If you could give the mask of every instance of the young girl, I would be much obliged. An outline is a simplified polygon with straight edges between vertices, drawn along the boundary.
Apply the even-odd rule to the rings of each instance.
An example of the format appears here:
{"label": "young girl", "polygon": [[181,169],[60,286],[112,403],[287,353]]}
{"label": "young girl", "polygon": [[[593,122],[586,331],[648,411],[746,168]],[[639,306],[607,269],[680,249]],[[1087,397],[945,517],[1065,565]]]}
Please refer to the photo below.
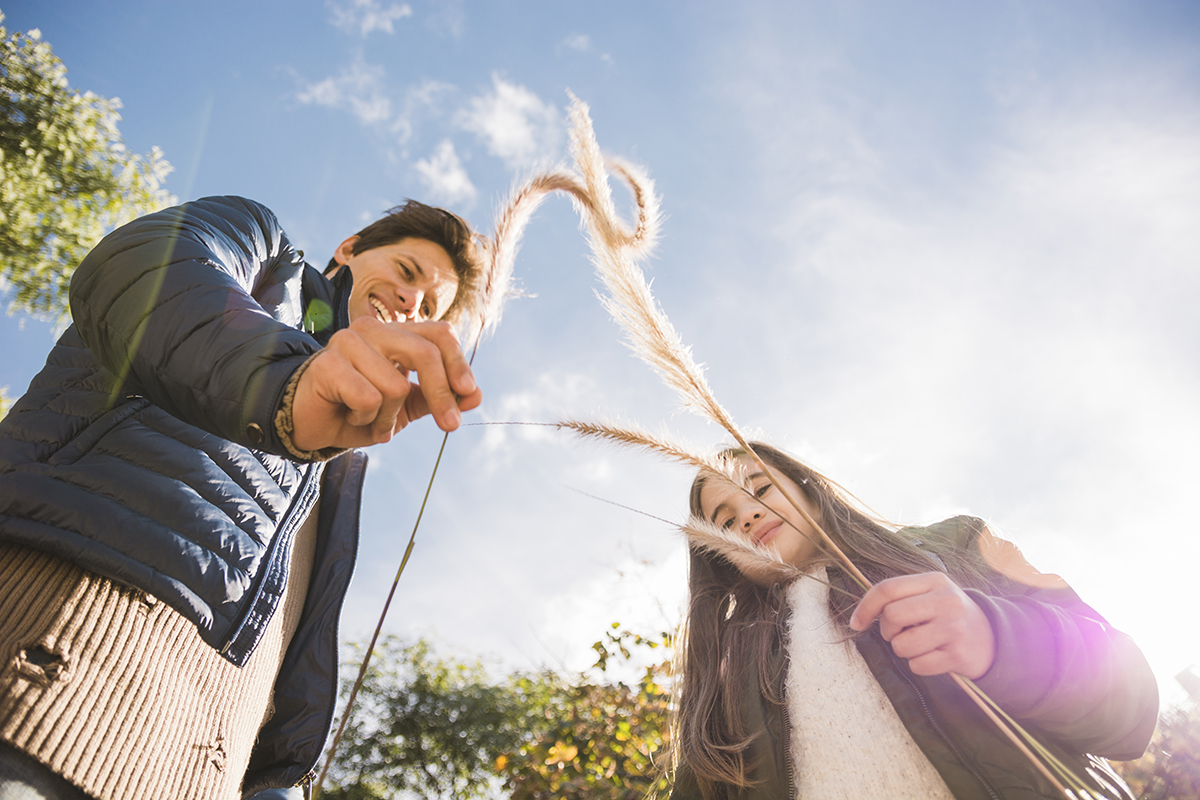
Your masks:
{"label": "young girl", "polygon": [[741,487],[714,473],[700,472],[691,489],[692,514],[769,549],[805,575],[770,563],[736,569],[726,557],[693,545],[690,549],[690,604],[684,639],[675,751],[678,766],[672,798],[933,799],[1063,797],[951,679],[949,672],[969,678],[1095,790],[1098,797],[1133,798],[1101,757],[1133,760],[1144,752],[1156,722],[1158,690],[1146,660],[1128,637],[1112,628],[1059,578],[1034,571],[1014,546],[992,535],[983,520],[960,516],[926,527],[888,528],[859,511],[832,482],[771,446],[751,445],[781,482],[874,586],[865,593],[817,543],[818,535],[743,451],[727,451],[746,477]]}

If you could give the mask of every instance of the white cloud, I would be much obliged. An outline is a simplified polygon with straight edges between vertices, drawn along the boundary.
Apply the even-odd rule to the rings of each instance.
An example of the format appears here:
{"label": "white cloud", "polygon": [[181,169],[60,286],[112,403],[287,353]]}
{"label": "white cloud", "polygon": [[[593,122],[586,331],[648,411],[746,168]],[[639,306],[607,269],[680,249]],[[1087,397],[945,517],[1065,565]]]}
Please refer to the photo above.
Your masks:
{"label": "white cloud", "polygon": [[329,107],[349,111],[364,124],[372,124],[387,121],[391,112],[391,103],[383,93],[384,70],[382,66],[368,65],[360,56],[339,75],[308,85],[297,94],[297,99],[302,103]]}
{"label": "white cloud", "polygon": [[489,153],[501,158],[510,169],[522,168],[556,155],[560,138],[559,112],[552,104],[546,103],[525,87],[508,82],[493,74],[494,92],[471,99],[469,107],[458,114],[457,121],[462,128],[475,134],[484,140]]}
{"label": "white cloud", "polygon": [[391,4],[385,8],[376,0],[344,0],[344,2],[327,2],[333,15],[332,22],[336,27],[352,32],[357,31],[363,38],[375,31],[383,31],[389,34],[394,33],[394,21],[412,16],[414,10],[407,4]]}
{"label": "white cloud", "polygon": [[455,203],[473,200],[476,196],[477,192],[459,158],[451,141],[443,140],[430,158],[418,160],[414,166],[434,202]]}
{"label": "white cloud", "polygon": [[420,83],[406,90],[403,105],[403,110],[397,113],[390,127],[392,133],[396,135],[397,142],[403,147],[413,136],[417,122],[430,117],[436,118],[440,112],[441,98],[456,91],[454,85],[446,82],[429,79],[425,79]]}
{"label": "white cloud", "polygon": [[559,47],[580,52],[588,52],[591,48],[590,36],[583,34],[569,36],[560,42]]}
{"label": "white cloud", "polygon": [[[574,34],[567,37],[558,42],[555,46],[555,52],[560,55],[565,51],[572,51],[576,53],[587,54],[595,53],[592,40],[588,34]],[[607,64],[612,64],[612,56],[608,53],[600,53],[599,59]]]}

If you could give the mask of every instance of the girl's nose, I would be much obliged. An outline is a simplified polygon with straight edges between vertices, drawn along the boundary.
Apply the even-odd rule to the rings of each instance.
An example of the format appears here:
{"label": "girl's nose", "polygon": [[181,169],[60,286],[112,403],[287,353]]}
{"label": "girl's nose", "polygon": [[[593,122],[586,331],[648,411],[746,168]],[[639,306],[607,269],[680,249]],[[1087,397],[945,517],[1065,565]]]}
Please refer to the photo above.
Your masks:
{"label": "girl's nose", "polygon": [[748,531],[752,523],[760,519],[763,513],[761,509],[751,509],[743,514],[743,526],[744,530]]}

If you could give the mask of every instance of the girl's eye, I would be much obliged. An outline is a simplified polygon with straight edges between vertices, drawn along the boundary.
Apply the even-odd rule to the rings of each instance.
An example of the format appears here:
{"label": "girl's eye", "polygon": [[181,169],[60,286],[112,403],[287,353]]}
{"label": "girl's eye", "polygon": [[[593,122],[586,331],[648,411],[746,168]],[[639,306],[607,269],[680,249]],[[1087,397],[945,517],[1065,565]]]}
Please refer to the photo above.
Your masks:
{"label": "girl's eye", "polygon": [[721,523],[721,528],[727,530],[731,529],[733,525],[733,518],[731,517]]}
{"label": "girl's eye", "polygon": [[424,319],[430,319],[432,315],[432,311],[431,307],[427,304],[423,304],[421,308]]}
{"label": "girl's eye", "polygon": [[755,496],[759,498],[763,497],[772,487],[772,485],[770,482],[766,482],[755,489]]}

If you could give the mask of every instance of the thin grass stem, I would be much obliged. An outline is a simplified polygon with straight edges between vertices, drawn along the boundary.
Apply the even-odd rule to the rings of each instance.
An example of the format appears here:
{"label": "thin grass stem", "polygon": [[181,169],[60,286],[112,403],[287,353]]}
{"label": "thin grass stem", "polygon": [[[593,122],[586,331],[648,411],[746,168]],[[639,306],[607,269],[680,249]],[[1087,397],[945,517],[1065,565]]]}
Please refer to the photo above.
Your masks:
{"label": "thin grass stem", "polygon": [[1021,734],[1032,748],[1059,772],[1060,776],[1069,783],[1073,784],[1072,788],[1077,792],[1081,792],[1088,797],[1096,797],[1095,793],[1051,751],[1035,737],[1027,731],[998,704],[993,700],[970,679],[956,675],[955,678],[971,690],[1011,727]]}
{"label": "thin grass stem", "polygon": [[315,800],[319,795],[326,775],[331,766],[346,725],[351,716],[358,693],[365,678],[377,640],[395,594],[400,579],[408,562],[414,547],[415,539],[449,435],[448,431],[444,436],[420,506],[419,511],[403,556],[380,615],[351,691],[337,730],[329,748],[324,765],[313,787],[312,798]]}
{"label": "thin grass stem", "polygon": [[[1049,769],[1004,722],[993,710],[989,701],[985,701],[980,690],[960,675],[951,672],[951,677],[963,690],[984,712],[1007,737],[1034,765],[1051,784],[1066,798],[1070,800],[1071,796],[1068,791],[1056,777],[1052,775]],[[1073,776],[1074,782],[1082,784]]]}

